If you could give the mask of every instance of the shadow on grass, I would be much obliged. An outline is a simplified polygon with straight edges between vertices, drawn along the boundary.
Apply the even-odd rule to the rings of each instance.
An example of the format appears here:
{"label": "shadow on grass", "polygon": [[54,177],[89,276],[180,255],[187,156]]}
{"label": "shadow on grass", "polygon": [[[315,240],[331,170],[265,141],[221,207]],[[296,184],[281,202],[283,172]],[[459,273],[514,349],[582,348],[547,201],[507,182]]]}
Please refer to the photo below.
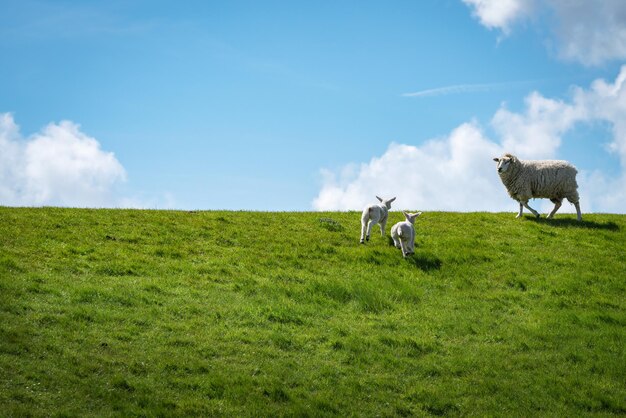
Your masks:
{"label": "shadow on grass", "polygon": [[533,221],[540,224],[556,227],[571,227],[591,229],[614,231],[616,232],[620,230],[619,225],[614,222],[605,222],[601,223],[593,221],[582,220],[582,222],[572,218],[560,218],[553,219],[529,217],[527,215],[526,219]]}
{"label": "shadow on grass", "polygon": [[429,254],[414,254],[406,258],[407,263],[411,264],[425,272],[441,269],[442,261],[438,258]]}
{"label": "shadow on grass", "polygon": [[[414,254],[405,258],[406,262],[413,265],[418,268],[425,272],[436,270],[440,269],[442,264],[441,260],[435,256],[431,254]],[[388,241],[390,246],[394,246],[393,238],[388,237]],[[400,250],[397,251],[401,254]]]}

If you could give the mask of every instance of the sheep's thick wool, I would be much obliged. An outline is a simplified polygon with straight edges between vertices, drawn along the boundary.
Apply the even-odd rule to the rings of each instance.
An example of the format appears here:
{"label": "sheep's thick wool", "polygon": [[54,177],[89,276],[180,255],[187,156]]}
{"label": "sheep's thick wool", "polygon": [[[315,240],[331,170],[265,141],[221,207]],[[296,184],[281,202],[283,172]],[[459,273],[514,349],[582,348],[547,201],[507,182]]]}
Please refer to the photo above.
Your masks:
{"label": "sheep's thick wool", "polygon": [[563,199],[565,198],[576,206],[578,219],[581,220],[578,189],[576,178],[577,168],[565,160],[521,160],[511,154],[506,154],[502,157],[494,159],[500,166],[503,162],[507,164],[506,170],[498,171],[501,181],[505,186],[510,197],[520,202],[520,217],[522,212],[522,206],[532,211],[535,216],[540,215],[527,205],[530,198],[548,198],[556,205],[548,217],[552,217],[561,205]]}
{"label": "sheep's thick wool", "polygon": [[523,201],[533,198],[537,198],[560,199],[567,198],[570,202],[574,203],[579,201],[578,186],[576,180],[577,169],[572,165],[566,161],[558,160],[540,160],[536,161],[528,160],[518,160],[511,165],[511,168],[504,173],[500,173],[500,177],[510,196],[514,199],[519,201]]}

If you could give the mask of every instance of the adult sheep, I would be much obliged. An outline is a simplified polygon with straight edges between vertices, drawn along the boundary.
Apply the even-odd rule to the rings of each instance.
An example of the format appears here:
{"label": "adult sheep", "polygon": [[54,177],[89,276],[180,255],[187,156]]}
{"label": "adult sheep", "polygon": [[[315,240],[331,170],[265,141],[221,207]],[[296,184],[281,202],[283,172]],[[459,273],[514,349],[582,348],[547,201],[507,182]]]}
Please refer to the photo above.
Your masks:
{"label": "adult sheep", "polygon": [[554,208],[546,218],[552,218],[562,204],[564,198],[575,205],[577,213],[577,219],[582,221],[576,179],[577,169],[567,161],[557,160],[520,160],[516,156],[506,153],[502,157],[493,159],[497,164],[497,170],[500,178],[507,190],[511,198],[519,202],[520,207],[517,218],[521,217],[524,206],[538,218],[540,214],[532,208],[528,205],[529,198],[548,198],[555,204]]}

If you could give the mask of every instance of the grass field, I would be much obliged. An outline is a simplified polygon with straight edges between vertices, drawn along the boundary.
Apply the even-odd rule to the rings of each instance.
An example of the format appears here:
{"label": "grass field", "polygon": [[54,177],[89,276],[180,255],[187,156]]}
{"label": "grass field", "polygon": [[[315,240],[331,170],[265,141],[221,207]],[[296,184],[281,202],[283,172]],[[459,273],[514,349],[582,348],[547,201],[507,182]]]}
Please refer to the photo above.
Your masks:
{"label": "grass field", "polygon": [[[626,415],[626,215],[584,215],[585,222],[577,223],[572,215],[557,215],[557,220],[514,219],[515,214],[425,212],[417,221],[416,255],[404,260],[387,238],[374,234],[369,245],[359,245],[359,213],[278,213],[0,208],[0,416],[423,416],[434,415],[529,416]],[[399,212],[391,212],[388,228],[403,217]]]}

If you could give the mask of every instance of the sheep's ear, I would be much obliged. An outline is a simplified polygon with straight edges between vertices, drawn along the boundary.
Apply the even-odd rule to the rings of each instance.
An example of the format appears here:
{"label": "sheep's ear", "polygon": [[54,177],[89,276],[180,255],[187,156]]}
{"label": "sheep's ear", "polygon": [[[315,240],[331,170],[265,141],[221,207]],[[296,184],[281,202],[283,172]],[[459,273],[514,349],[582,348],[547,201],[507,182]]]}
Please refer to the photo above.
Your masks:
{"label": "sheep's ear", "polygon": [[494,160],[492,161],[499,162],[500,160],[500,158],[496,157],[492,159]]}
{"label": "sheep's ear", "polygon": [[396,197],[394,197],[392,198],[387,202],[391,203],[396,200]]}
{"label": "sheep's ear", "polygon": [[423,213],[420,211],[416,213],[415,212],[414,216],[417,217],[421,215]]}
{"label": "sheep's ear", "polygon": [[383,199],[378,196],[375,197],[381,202],[383,202]]}
{"label": "sheep's ear", "polygon": [[402,211],[402,212],[404,215],[406,220],[409,221],[410,221],[411,218],[411,214],[406,212],[407,211]]}

